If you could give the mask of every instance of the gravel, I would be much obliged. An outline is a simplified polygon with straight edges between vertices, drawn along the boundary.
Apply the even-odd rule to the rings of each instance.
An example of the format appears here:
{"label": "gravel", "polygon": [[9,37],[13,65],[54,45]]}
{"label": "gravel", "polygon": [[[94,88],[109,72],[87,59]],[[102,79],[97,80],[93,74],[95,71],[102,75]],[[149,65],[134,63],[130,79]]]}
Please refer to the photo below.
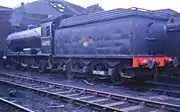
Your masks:
{"label": "gravel", "polygon": [[180,104],[179,100],[180,98],[178,98],[166,96],[166,98],[162,98],[162,95],[159,95],[155,93],[151,92],[144,92],[132,90],[130,86],[115,86],[107,81],[95,81],[93,85],[88,84],[83,81],[85,79],[77,79],[67,80],[65,76],[63,74],[59,73],[47,73],[29,72],[25,71],[11,70],[6,71],[8,70],[3,69],[1,72],[2,73],[9,73],[14,74],[31,78],[45,81],[49,81],[57,83],[64,84],[81,87],[85,88],[98,90],[108,92],[115,93],[123,95],[127,95],[135,97],[148,99],[151,100],[165,102],[177,104]]}
{"label": "gravel", "polygon": [[[54,99],[47,96],[43,96],[36,93],[34,93],[31,91],[26,91],[4,83],[0,83],[0,97],[2,97],[17,104],[21,105],[25,107],[35,111],[38,112],[91,112],[94,110],[87,108],[89,107],[85,107],[74,105],[70,103],[64,102],[60,99]],[[14,112],[11,110],[5,110],[8,109],[7,106],[8,105],[0,105],[0,112]]]}

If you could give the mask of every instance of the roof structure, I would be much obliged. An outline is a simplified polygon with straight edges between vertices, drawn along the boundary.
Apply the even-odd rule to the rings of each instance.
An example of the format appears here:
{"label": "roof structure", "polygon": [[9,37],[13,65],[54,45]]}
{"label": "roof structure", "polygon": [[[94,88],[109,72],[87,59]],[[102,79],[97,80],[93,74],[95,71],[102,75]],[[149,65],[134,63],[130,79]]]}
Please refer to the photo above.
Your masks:
{"label": "roof structure", "polygon": [[7,7],[1,6],[0,7],[0,11],[12,11],[12,9]]}
{"label": "roof structure", "polygon": [[89,6],[86,8],[90,13],[101,12],[99,11],[104,11],[104,9],[103,8],[98,5],[100,4],[96,4],[94,5]]}
{"label": "roof structure", "polygon": [[65,6],[76,15],[88,14],[86,13],[88,13],[87,9],[82,7],[75,4],[73,4],[69,2],[62,0],[50,0],[48,1],[59,3]]}
{"label": "roof structure", "polygon": [[54,17],[56,17],[62,15],[77,15],[86,14],[87,12],[88,11],[84,8],[73,4],[65,1],[63,0],[39,0],[31,3],[25,4],[23,4],[19,7],[15,8],[15,11],[17,11],[29,13],[33,13],[45,15],[50,15]]}
{"label": "roof structure", "polygon": [[63,0],[40,0],[30,3],[26,3],[28,4],[21,3],[21,5],[15,8],[14,8],[11,20],[12,25],[18,27],[16,26],[20,27],[20,26],[25,28],[30,24],[38,24],[44,21],[48,20],[52,18],[56,18],[60,16],[64,16],[65,15],[71,17],[69,16],[83,15],[88,13],[87,9],[84,8],[71,3],[67,2]]}
{"label": "roof structure", "polygon": [[161,9],[159,10],[154,10],[155,12],[162,13],[170,15],[176,15],[180,13],[176,11],[171,9]]}
{"label": "roof structure", "polygon": [[14,11],[10,8],[2,6],[0,6],[0,53],[1,53],[0,55],[4,53],[4,51],[8,51],[8,48],[6,44],[5,40],[7,37],[12,31],[12,27],[10,22],[9,21],[10,17],[11,18],[12,11]]}

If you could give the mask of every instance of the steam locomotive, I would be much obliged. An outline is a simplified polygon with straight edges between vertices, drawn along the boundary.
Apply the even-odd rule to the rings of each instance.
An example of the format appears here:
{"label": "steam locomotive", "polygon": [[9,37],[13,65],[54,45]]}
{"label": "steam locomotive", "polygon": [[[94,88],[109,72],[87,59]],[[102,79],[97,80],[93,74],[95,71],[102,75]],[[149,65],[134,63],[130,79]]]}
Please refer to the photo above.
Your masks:
{"label": "steam locomotive", "polygon": [[60,17],[43,23],[37,27],[30,26],[27,30],[10,34],[7,38],[7,42],[10,52],[6,57],[7,63],[10,65],[15,65],[30,69],[36,69],[40,72],[50,71],[65,72],[68,78],[72,78],[76,76],[81,76],[85,77],[89,80],[92,80],[96,77],[110,78],[113,83],[117,82],[122,79],[134,79],[157,75],[157,73],[167,72],[172,65],[173,58],[170,54],[168,45],[167,26],[166,24],[169,18],[164,14],[156,13],[152,11],[144,11],[137,9],[115,9],[113,10],[105,11],[78,16],[70,17]]}

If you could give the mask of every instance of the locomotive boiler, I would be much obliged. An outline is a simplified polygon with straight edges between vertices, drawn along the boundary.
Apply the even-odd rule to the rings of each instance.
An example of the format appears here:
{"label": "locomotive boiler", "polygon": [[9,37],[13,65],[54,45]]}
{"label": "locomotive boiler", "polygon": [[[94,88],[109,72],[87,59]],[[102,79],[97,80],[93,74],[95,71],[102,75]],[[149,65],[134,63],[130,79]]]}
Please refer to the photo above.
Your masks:
{"label": "locomotive boiler", "polygon": [[29,48],[33,49],[31,48],[37,49],[41,47],[41,27],[36,28],[31,29],[29,28],[25,31],[17,32],[10,34],[7,38],[7,42],[8,46],[11,50],[12,52],[16,52],[25,50],[25,49]]}
{"label": "locomotive boiler", "polygon": [[[28,65],[27,67],[31,68],[32,66],[36,66],[40,72],[47,70],[66,72],[69,79],[76,76],[84,76],[88,79],[94,79],[94,77],[98,76],[109,78],[114,82],[123,78],[130,79],[138,77],[139,78],[145,77],[153,74],[156,67],[159,71],[162,69],[167,71],[166,67],[169,66],[169,62],[173,59],[167,54],[167,48],[166,23],[168,19],[167,15],[163,14],[155,13],[151,11],[142,11],[138,9],[116,9],[114,10],[104,11],[85,15],[66,18],[58,18],[54,20],[47,22],[41,24],[39,28],[31,29],[30,37],[22,34],[25,34],[21,32],[12,34],[8,38],[9,44],[9,48],[14,52],[18,52],[19,48],[22,51],[27,48],[39,48],[39,51],[35,54],[28,54],[24,52],[20,54],[8,54],[8,60],[19,62],[19,64],[24,63]],[[24,42],[28,40],[33,42],[27,44]],[[22,32],[28,32],[28,30]],[[35,31],[40,33],[34,33]],[[157,69],[155,70],[157,73]]]}

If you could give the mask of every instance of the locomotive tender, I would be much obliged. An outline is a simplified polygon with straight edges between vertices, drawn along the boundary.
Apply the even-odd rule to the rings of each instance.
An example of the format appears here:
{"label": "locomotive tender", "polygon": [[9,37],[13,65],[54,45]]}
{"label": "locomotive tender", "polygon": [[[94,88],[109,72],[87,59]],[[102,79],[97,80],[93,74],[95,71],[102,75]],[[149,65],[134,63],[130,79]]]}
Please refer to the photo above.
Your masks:
{"label": "locomotive tender", "polygon": [[179,75],[180,71],[179,72],[180,64],[180,52],[179,52],[180,50],[178,49],[179,47],[180,37],[179,39],[180,31],[180,15],[178,14],[170,18],[167,24],[167,32],[169,45],[169,49],[168,54],[173,57],[174,57],[173,61],[173,65],[177,70],[177,74],[176,72],[177,76],[179,76],[180,78],[180,73]]}
{"label": "locomotive tender", "polygon": [[86,78],[91,79],[96,76],[110,77],[114,81],[119,80],[122,78],[126,78],[145,77],[154,73],[154,68],[166,70],[172,60],[172,58],[167,55],[166,23],[168,19],[167,15],[151,12],[153,11],[142,11],[138,9],[117,9],[113,10],[105,11],[80,16],[70,17],[60,17],[53,20],[43,23],[38,27],[34,28],[30,28],[24,31],[10,34],[6,40],[11,51],[11,53],[7,55],[7,60],[12,63],[16,63],[16,65],[32,68],[37,68],[40,72],[44,72],[46,70],[66,72],[67,76],[71,78],[75,76],[86,76]]}

